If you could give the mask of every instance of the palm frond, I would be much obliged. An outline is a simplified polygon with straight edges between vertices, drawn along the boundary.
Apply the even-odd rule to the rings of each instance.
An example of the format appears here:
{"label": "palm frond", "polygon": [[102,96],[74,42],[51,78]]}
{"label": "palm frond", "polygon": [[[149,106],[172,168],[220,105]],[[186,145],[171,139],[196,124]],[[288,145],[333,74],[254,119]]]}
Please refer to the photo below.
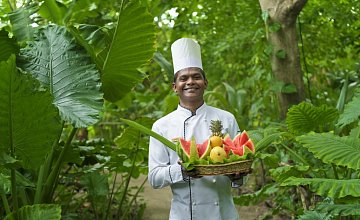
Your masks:
{"label": "palm frond", "polygon": [[34,41],[29,43],[27,47],[21,50],[19,61],[19,66],[32,74],[44,85],[47,86],[54,97],[54,103],[59,109],[62,119],[73,124],[76,127],[85,127],[93,124],[97,122],[99,118],[99,113],[102,108],[103,101],[100,89],[101,84],[99,73],[84,50],[76,45],[71,37],[64,27],[56,26],[48,26],[38,32]]}
{"label": "palm frond", "polygon": [[298,141],[318,158],[322,160],[324,163],[333,164],[340,166],[345,166],[356,170],[360,170],[360,139],[347,136],[341,137],[335,135],[331,133],[323,133],[319,134],[313,133],[314,134],[309,134],[298,137],[297,140]]}

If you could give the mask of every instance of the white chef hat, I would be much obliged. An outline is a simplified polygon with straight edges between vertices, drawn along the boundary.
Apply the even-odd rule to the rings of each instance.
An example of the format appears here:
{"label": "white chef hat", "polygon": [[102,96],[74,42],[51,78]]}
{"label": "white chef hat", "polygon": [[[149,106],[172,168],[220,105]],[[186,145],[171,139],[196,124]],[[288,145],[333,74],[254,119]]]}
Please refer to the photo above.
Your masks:
{"label": "white chef hat", "polygon": [[202,65],[200,45],[192,39],[188,38],[180,38],[173,43],[171,47],[172,56],[173,62],[174,74],[178,72],[179,70],[190,67],[197,67],[203,69]]}

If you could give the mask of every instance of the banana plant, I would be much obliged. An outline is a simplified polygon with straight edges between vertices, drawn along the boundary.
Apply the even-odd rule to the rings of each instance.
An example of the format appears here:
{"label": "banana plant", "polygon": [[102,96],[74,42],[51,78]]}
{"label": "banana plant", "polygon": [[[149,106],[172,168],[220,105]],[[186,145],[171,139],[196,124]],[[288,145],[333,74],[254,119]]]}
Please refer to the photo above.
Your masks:
{"label": "banana plant", "polygon": [[[0,108],[0,176],[1,180],[0,195],[8,218],[29,219],[31,215],[40,216],[48,209],[51,215],[45,219],[60,219],[60,205],[47,206],[39,205],[43,203],[54,203],[53,197],[58,185],[58,180],[65,161],[66,154],[72,150],[72,141],[78,129],[93,125],[100,119],[104,101],[117,101],[126,95],[145,75],[140,74],[138,68],[153,56],[154,30],[152,18],[138,2],[123,3],[120,8],[119,15],[113,27],[97,27],[89,32],[89,25],[83,28],[68,17],[71,13],[64,16],[49,16],[53,13],[66,13],[63,6],[51,0],[45,0],[43,5],[26,5],[10,13],[10,19],[17,42],[4,30],[0,31],[0,49],[5,52],[0,55],[0,98],[3,102]],[[53,20],[54,24],[48,25],[30,18],[36,11],[45,19]],[[99,35],[108,34],[108,39],[95,45],[93,40]],[[37,29],[29,25],[37,22],[41,25]],[[63,145],[58,144],[63,136],[67,136]],[[68,8],[69,11],[73,10],[80,1]],[[7,198],[11,195],[11,204]],[[31,180],[26,179],[30,174]],[[29,19],[18,19],[22,17]]]}

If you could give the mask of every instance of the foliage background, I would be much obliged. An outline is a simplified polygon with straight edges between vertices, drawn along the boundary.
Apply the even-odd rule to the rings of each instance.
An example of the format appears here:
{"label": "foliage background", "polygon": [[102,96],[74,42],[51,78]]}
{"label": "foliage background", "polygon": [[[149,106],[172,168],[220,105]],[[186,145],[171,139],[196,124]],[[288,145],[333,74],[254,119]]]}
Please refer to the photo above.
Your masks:
{"label": "foliage background", "polygon": [[[360,58],[360,0],[344,0],[332,2],[316,0],[308,1],[298,17],[297,28],[302,68],[306,90],[306,101],[316,106],[326,105],[330,125],[314,127],[304,131],[291,123],[291,119],[284,121],[280,120],[276,94],[280,92],[283,85],[273,77],[269,57],[272,48],[266,38],[266,30],[261,9],[257,1],[198,1],[140,0],[140,5],[145,6],[154,19],[156,39],[153,51],[155,56],[146,62],[137,63],[136,80],[131,83],[134,87],[125,88],[127,79],[122,87],[109,87],[108,91],[115,90],[121,92],[121,99],[117,100],[105,95],[104,105],[100,115],[102,120],[78,131],[74,141],[74,152],[82,158],[77,166],[64,167],[63,181],[82,185],[79,189],[84,189],[92,184],[91,179],[96,179],[105,191],[89,192],[89,196],[75,201],[80,205],[92,200],[93,210],[97,210],[94,198],[109,199],[108,182],[103,180],[104,166],[112,171],[107,176],[110,184],[119,174],[124,181],[118,193],[119,202],[127,190],[126,181],[146,173],[147,147],[147,138],[131,130],[126,130],[119,118],[138,120],[149,127],[153,121],[176,108],[178,100],[171,88],[173,77],[171,63],[170,44],[180,37],[191,37],[197,40],[202,48],[203,64],[209,83],[205,96],[207,103],[234,113],[242,129],[255,130],[254,135],[264,136],[280,131],[287,132],[280,141],[274,143],[263,152],[257,164],[255,186],[248,186],[258,193],[247,195],[252,202],[269,200],[274,211],[270,215],[281,213],[290,216],[299,216],[316,205],[316,198],[307,208],[301,200],[301,189],[310,194],[311,190],[305,187],[291,187],[300,184],[296,181],[283,183],[285,174],[327,178],[333,178],[336,173],[323,176],[319,174],[321,170],[332,169],[333,165],[325,163],[301,146],[308,144],[306,137],[296,139],[297,135],[301,136],[305,132],[333,132],[341,136],[348,135],[356,126],[347,124],[341,131],[336,132],[336,119],[331,108],[337,108],[340,114],[345,106],[340,104],[356,101],[356,90],[359,86]],[[22,25],[29,25],[35,20],[40,27],[52,23],[66,26],[92,59],[98,70],[102,70],[108,49],[107,45],[111,40],[121,8],[128,1],[103,1],[99,0],[77,1],[64,0],[52,1],[8,1],[2,0],[0,6],[0,38],[7,42],[0,46],[16,44],[22,49],[28,40],[32,40],[34,28],[12,25],[18,18]],[[56,201],[61,204],[73,199],[62,184]],[[335,167],[339,174],[354,179],[358,178],[358,167],[351,171],[344,171],[342,167]],[[312,111],[317,111],[308,106],[299,106],[291,112]],[[65,125],[60,142],[64,142],[71,129]],[[276,170],[279,164],[298,165],[287,170]],[[288,199],[281,197],[284,192],[298,192],[294,198]],[[358,195],[350,194],[353,204],[359,204]],[[307,174],[308,165],[320,169]],[[81,35],[76,35],[76,30],[82,30],[84,42],[79,41]],[[16,42],[8,40],[6,31],[12,36],[16,36]],[[23,8],[29,13],[24,17],[18,17]],[[10,54],[2,53],[1,60],[7,60]],[[336,198],[330,202],[342,204],[343,200]],[[248,201],[244,198],[236,203],[245,205]],[[284,187],[276,185],[268,185],[273,181],[281,183]],[[70,207],[66,207],[69,214],[76,211]],[[135,160],[128,159],[125,155],[132,155]],[[126,39],[125,35],[119,35],[119,39]],[[130,142],[131,138],[139,141],[135,143]],[[115,146],[119,146],[114,153],[112,149]],[[120,215],[120,208],[114,212]],[[130,197],[125,200],[132,204]],[[107,68],[100,73],[108,73]],[[111,70],[116,70],[115,63]],[[320,109],[318,114],[325,114]],[[58,7],[50,7],[53,3]]]}

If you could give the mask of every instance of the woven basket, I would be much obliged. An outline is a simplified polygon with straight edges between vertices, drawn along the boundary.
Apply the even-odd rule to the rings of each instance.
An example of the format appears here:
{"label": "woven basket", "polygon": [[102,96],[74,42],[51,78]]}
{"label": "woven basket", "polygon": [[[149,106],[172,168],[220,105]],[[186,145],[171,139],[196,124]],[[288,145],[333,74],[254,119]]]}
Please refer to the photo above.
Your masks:
{"label": "woven basket", "polygon": [[253,161],[251,160],[242,160],[244,161],[239,161],[223,164],[203,165],[196,165],[194,166],[197,172],[196,173],[201,176],[219,175],[232,174],[241,173],[246,174],[251,172],[251,166]]}

